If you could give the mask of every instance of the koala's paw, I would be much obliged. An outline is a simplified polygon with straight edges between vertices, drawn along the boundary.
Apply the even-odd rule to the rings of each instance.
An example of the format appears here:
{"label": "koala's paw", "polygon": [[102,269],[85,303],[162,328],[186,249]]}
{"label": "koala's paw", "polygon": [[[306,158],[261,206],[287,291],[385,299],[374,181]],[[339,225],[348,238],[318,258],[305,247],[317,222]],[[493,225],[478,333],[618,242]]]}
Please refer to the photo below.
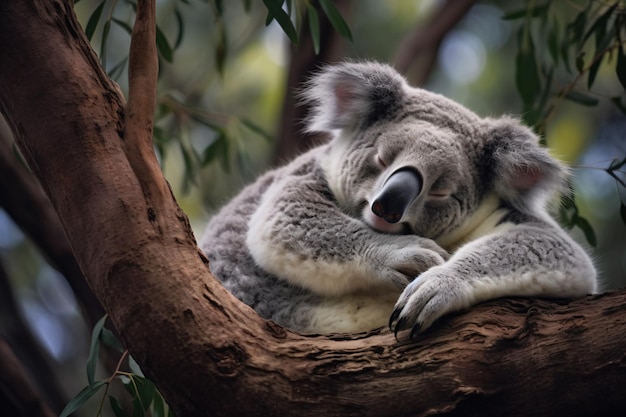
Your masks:
{"label": "koala's paw", "polygon": [[371,259],[376,270],[375,275],[385,282],[390,282],[398,288],[403,289],[415,278],[429,269],[435,266],[443,264],[449,257],[449,254],[430,239],[418,238],[414,236],[395,236],[392,241],[377,245]]}
{"label": "koala's paw", "polygon": [[446,271],[444,266],[427,271],[407,286],[397,301],[389,321],[389,326],[396,336],[400,331],[411,328],[411,338],[430,327],[436,320],[448,313],[464,309],[473,303],[473,292],[469,283],[461,278]]}

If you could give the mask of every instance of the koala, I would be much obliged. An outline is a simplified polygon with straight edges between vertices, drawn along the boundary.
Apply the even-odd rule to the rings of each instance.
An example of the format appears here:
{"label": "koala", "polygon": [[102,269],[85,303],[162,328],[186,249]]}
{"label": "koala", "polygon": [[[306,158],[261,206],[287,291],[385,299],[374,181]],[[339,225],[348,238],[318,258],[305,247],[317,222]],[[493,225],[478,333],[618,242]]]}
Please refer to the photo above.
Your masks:
{"label": "koala", "polygon": [[208,258],[212,272],[233,295],[256,310],[259,315],[298,332],[320,334],[367,331],[388,324],[395,333],[410,329],[412,338],[429,327],[440,317],[486,300],[507,296],[575,297],[596,291],[596,272],[589,256],[548,214],[548,205],[555,195],[565,190],[569,171],[540,146],[533,132],[512,118],[482,118],[447,97],[409,86],[405,79],[388,65],[371,62],[348,62],[325,68],[312,78],[300,95],[313,109],[306,128],[311,132],[328,132],[333,136],[330,142],[308,151],[284,166],[265,173],[211,218],[200,245]]}

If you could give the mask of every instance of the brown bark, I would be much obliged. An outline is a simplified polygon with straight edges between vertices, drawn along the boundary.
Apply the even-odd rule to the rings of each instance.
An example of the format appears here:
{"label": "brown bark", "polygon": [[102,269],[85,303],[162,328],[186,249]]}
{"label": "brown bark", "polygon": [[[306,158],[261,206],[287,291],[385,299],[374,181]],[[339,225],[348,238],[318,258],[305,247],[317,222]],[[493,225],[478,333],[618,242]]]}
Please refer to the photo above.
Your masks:
{"label": "brown bark", "polygon": [[[574,301],[503,300],[482,305],[465,314],[445,319],[416,342],[396,341],[388,331],[338,337],[303,337],[268,323],[230,296],[208,272],[206,260],[198,250],[186,218],[173,199],[160,172],[142,167],[153,165],[154,156],[143,151],[146,145],[130,144],[128,123],[141,122],[136,140],[146,141],[150,130],[144,123],[150,118],[148,105],[135,119],[126,118],[128,109],[116,87],[104,74],[75,19],[70,4],[55,0],[17,0],[0,4],[0,108],[10,122],[20,148],[57,209],[83,271],[130,350],[179,416],[301,416],[510,415],[624,415],[626,402],[621,389],[626,383],[626,294],[621,292]],[[142,157],[128,155],[138,147]]]}
{"label": "brown bark", "polygon": [[400,73],[406,74],[412,85],[423,85],[435,64],[438,51],[442,41],[447,33],[462,19],[473,5],[476,0],[449,0],[444,3],[433,17],[425,24],[417,27],[405,37],[396,54],[395,67]]}

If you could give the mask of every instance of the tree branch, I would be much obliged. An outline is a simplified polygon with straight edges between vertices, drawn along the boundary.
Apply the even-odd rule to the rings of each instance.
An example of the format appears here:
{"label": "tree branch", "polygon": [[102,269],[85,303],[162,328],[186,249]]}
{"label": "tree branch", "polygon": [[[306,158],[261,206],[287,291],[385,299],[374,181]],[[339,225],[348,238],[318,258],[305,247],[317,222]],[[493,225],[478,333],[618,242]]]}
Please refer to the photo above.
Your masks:
{"label": "tree branch", "polygon": [[476,0],[448,0],[428,22],[427,24],[416,27],[401,43],[396,54],[395,67],[400,73],[406,74],[412,85],[421,85],[425,82],[435,63],[440,44],[445,36],[466,14],[473,5]]}
{"label": "tree branch", "polygon": [[98,65],[69,5],[58,0],[18,0],[0,3],[0,57],[19,51],[14,59],[0,59],[0,108],[9,121],[21,149],[57,209],[85,275],[113,320],[133,356],[159,388],[178,416],[290,416],[295,412],[303,416],[467,415],[527,415],[529,403],[534,415],[573,415],[625,413],[626,401],[619,387],[626,385],[626,295],[622,292],[573,301],[508,300],[484,304],[463,315],[446,318],[418,341],[397,343],[388,331],[330,337],[303,337],[267,322],[229,294],[208,272],[206,260],[198,250],[186,218],[173,199],[146,193],[143,185],[152,180],[160,190],[167,187],[162,175],[149,169],[140,181],[127,158],[127,137],[121,137],[119,127],[124,107],[118,92]]}

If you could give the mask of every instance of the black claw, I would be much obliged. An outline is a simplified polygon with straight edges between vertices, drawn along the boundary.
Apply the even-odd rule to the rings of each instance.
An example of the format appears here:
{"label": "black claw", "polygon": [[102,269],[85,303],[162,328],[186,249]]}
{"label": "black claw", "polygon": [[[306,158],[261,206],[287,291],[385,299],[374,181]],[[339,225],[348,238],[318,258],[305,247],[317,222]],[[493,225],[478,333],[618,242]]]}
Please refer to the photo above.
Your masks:
{"label": "black claw", "polygon": [[395,337],[397,341],[398,339],[397,335],[399,331],[404,330],[406,327],[407,320],[405,317],[401,317],[397,322],[395,326],[394,333],[394,337]]}
{"label": "black claw", "polygon": [[410,338],[411,340],[415,340],[420,332],[421,330],[421,325],[419,324],[415,324],[412,329],[411,331]]}
{"label": "black claw", "polygon": [[392,329],[393,331],[393,324],[395,321],[399,316],[401,312],[401,308],[395,308],[390,317],[388,325],[391,331]]}

